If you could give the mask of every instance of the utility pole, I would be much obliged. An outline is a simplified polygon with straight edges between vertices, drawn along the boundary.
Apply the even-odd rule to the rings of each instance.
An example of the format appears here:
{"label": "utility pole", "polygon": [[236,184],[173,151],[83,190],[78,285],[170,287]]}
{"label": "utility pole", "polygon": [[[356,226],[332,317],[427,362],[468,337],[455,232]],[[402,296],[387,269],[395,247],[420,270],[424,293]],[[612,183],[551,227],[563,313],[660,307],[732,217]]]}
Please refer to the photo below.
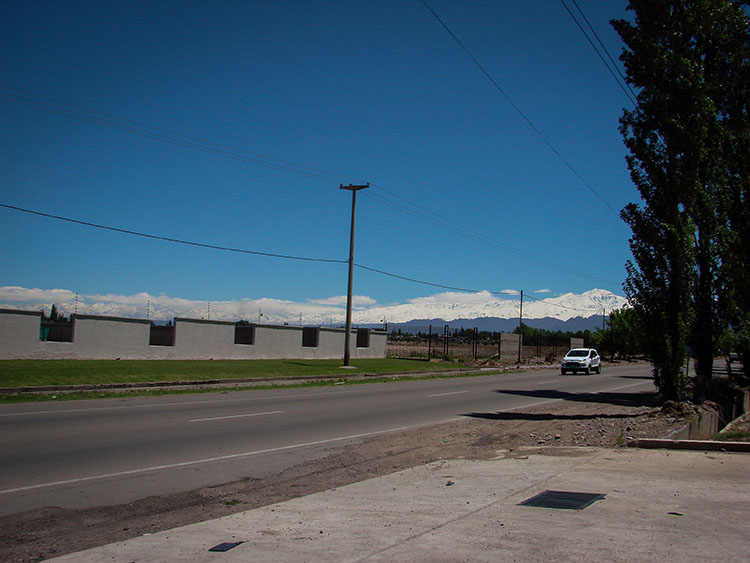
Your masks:
{"label": "utility pole", "polygon": [[347,306],[346,317],[343,367],[350,367],[350,345],[351,335],[352,313],[353,276],[354,256],[355,211],[356,207],[356,197],[357,191],[368,188],[369,182],[365,185],[347,185],[349,186],[340,185],[340,189],[348,190],[352,192],[352,205],[351,216],[350,239],[350,246],[348,272]]}
{"label": "utility pole", "polygon": [[523,290],[521,290],[520,295],[520,302],[519,325],[519,329],[518,352],[518,363],[520,367],[522,353],[522,340],[523,336],[522,329],[522,324],[523,302]]}

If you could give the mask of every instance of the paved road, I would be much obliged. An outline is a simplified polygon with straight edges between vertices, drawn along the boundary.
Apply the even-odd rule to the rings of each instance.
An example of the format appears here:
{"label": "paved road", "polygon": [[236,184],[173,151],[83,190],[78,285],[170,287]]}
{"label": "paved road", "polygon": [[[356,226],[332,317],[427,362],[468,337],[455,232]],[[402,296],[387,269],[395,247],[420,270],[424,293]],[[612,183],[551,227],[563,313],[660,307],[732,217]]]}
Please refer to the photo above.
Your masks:
{"label": "paved road", "polygon": [[551,370],[518,374],[319,388],[240,392],[217,394],[12,405],[0,405],[0,516],[47,505],[75,508],[122,503],[156,494],[173,493],[248,477],[260,477],[335,451],[346,444],[380,433],[448,421],[474,413],[490,413],[541,404],[588,392],[636,392],[654,389],[647,365],[608,368],[600,375],[562,376]]}

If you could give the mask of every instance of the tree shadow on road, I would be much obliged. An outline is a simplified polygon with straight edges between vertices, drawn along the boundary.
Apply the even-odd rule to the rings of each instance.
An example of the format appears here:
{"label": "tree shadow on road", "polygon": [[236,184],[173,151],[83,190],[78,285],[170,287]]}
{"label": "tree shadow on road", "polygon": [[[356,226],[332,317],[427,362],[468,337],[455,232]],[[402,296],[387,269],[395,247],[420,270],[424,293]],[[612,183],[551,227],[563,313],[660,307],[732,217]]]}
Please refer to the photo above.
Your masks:
{"label": "tree shadow on road", "polygon": [[652,380],[654,379],[652,375],[637,376],[631,375],[619,375],[616,377],[620,378],[629,379],[648,380]]}
{"label": "tree shadow on road", "polygon": [[656,392],[625,393],[619,392],[575,393],[549,389],[545,390],[530,390],[496,390],[498,394],[517,395],[542,399],[561,400],[588,403],[609,404],[618,406],[633,407],[652,407],[659,406],[658,397]]}
{"label": "tree shadow on road", "polygon": [[572,415],[544,413],[501,412],[495,413],[468,413],[461,415],[472,418],[478,418],[490,420],[512,421],[516,420],[537,421],[564,420],[624,419],[635,418],[642,415],[637,413],[631,414],[596,414],[582,415],[578,414]]}

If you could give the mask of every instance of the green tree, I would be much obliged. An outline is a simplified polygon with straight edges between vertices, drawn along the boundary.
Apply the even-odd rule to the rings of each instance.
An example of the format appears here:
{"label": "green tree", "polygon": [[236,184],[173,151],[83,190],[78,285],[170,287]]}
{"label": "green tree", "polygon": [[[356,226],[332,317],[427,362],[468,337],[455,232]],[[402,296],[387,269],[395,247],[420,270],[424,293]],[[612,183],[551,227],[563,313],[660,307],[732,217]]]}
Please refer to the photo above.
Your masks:
{"label": "green tree", "polygon": [[52,304],[50,311],[49,316],[47,316],[42,312],[42,319],[55,323],[70,323],[70,317],[66,318],[59,310],[56,304]]}
{"label": "green tree", "polygon": [[750,354],[750,151],[750,34],[746,17],[744,29],[732,29],[739,47],[724,65],[730,70],[724,71],[726,95],[720,101],[724,137],[723,154],[726,158],[727,176],[725,189],[720,202],[720,213],[726,220],[728,228],[724,230],[720,248],[721,262],[718,306],[727,329],[729,347],[741,354],[745,375],[748,376],[748,361]]}
{"label": "green tree", "polygon": [[[643,162],[647,165],[642,167],[633,155],[628,158],[631,173],[643,196],[645,203],[644,208],[631,203],[623,210],[622,217],[630,226],[633,233],[630,244],[634,260],[626,265],[628,275],[624,288],[632,309],[639,318],[639,324],[643,329],[644,351],[652,361],[655,383],[666,399],[683,400],[686,392],[683,365],[691,319],[690,296],[692,251],[690,243],[692,225],[674,196],[676,187],[672,181],[665,181],[662,190],[650,179],[658,174],[656,163],[646,161],[644,154]],[[629,144],[636,155],[642,147],[640,140],[631,138]]]}
{"label": "green tree", "polygon": [[624,112],[619,126],[629,152],[627,161],[631,176],[641,195],[643,205],[629,204],[621,214],[633,232],[630,242],[634,260],[626,265],[628,276],[624,288],[644,334],[645,351],[651,356],[657,386],[668,399],[682,400],[687,392],[683,367],[685,346],[690,341],[697,354],[697,372],[704,389],[710,378],[719,319],[717,304],[722,293],[720,248],[731,244],[730,226],[723,212],[731,179],[730,162],[739,163],[731,158],[730,138],[744,133],[741,125],[727,123],[730,111],[742,123],[742,104],[747,119],[747,87],[735,93],[731,87],[746,77],[748,21],[740,3],[727,0],[631,0],[628,9],[634,11],[634,23],[619,19],[612,24],[627,46],[622,55],[629,83],[639,90],[636,110]]}
{"label": "green tree", "polygon": [[613,310],[610,314],[608,322],[609,327],[608,331],[613,353],[624,359],[629,360],[634,356],[642,352],[643,348],[643,344],[641,336],[642,329],[638,321],[638,316],[634,310],[630,308],[621,308],[623,309]]}
{"label": "green tree", "polygon": [[596,348],[602,357],[609,355],[609,331],[599,329],[592,333],[587,341],[590,347]]}

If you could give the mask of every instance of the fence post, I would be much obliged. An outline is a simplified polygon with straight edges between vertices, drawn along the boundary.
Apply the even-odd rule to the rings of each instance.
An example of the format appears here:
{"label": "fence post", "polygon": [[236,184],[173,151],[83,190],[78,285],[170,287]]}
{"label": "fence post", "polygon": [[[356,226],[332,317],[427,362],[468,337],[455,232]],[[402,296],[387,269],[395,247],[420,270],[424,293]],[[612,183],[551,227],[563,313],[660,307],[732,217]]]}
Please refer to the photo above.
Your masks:
{"label": "fence post", "polygon": [[428,342],[428,361],[430,361],[431,357],[431,352],[432,332],[432,327],[433,326],[429,325]]}
{"label": "fence post", "polygon": [[473,351],[474,361],[477,361],[478,357],[478,328],[474,326],[473,333],[473,342],[472,340],[473,347],[472,345]]}
{"label": "fence post", "polygon": [[523,329],[522,331],[523,325],[522,321],[523,315],[522,317],[523,311],[523,297],[524,293],[521,289],[520,296],[520,302],[519,325],[519,331],[518,354],[518,363],[520,367],[522,356],[522,347]]}

